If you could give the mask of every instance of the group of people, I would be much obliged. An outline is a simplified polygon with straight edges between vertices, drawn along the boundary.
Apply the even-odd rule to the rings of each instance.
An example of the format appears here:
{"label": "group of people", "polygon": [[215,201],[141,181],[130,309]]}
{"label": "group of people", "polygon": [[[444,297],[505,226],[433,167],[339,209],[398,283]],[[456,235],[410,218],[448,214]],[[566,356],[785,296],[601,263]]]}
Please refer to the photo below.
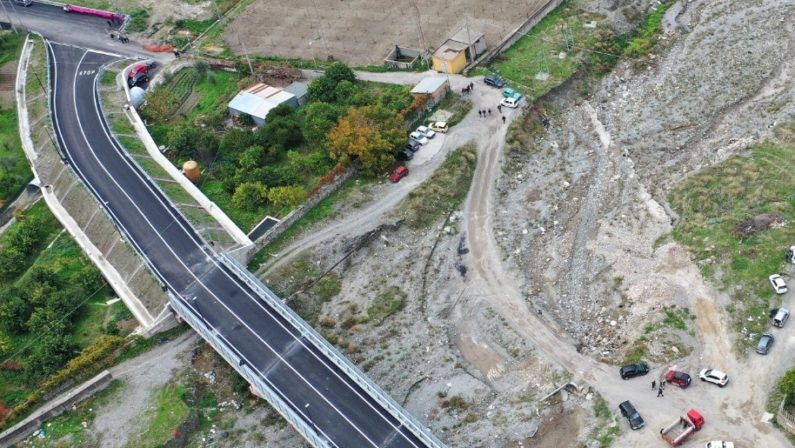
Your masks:
{"label": "group of people", "polygon": [[[490,109],[484,109],[482,110],[478,110],[479,117],[483,118],[484,117],[491,116],[492,114],[492,110]],[[501,117],[503,123],[506,123],[506,118],[504,115]],[[498,112],[501,113],[501,107],[502,106],[498,105]]]}
{"label": "group of people", "polygon": [[116,33],[112,32],[110,34],[110,39],[114,39],[118,38],[119,42],[124,43],[128,43],[130,39],[120,33]]}
{"label": "group of people", "polygon": [[469,94],[471,93],[474,87],[474,83],[470,82],[467,86],[462,89],[462,95]]}

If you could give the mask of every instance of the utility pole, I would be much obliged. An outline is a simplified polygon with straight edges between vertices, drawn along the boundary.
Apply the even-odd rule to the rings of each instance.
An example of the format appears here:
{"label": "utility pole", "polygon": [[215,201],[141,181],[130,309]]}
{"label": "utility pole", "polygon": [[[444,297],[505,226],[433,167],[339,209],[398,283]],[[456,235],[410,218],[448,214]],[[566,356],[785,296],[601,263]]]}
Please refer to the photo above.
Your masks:
{"label": "utility pole", "polygon": [[419,41],[422,51],[426,51],[428,48],[425,41],[424,34],[422,30],[421,23],[421,12],[417,4],[416,0],[411,1],[416,13],[416,20],[418,32]]}
{"label": "utility pole", "polygon": [[235,30],[235,32],[239,42],[240,43],[247,61],[250,71],[251,75],[255,76],[256,77],[250,58],[245,45],[241,39],[237,30]]}

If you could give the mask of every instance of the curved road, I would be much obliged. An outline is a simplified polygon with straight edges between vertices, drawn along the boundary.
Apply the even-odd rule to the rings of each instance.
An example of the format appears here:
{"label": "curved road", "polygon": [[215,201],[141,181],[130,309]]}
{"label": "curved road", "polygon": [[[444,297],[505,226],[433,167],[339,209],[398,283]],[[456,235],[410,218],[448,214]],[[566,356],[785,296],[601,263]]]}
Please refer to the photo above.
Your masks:
{"label": "curved road", "polygon": [[415,447],[426,446],[415,434],[405,427],[305,338],[225,266],[158,189],[154,188],[111,136],[100,107],[96,85],[101,66],[117,60],[115,56],[66,45],[49,42],[51,101],[56,136],[68,162],[100,201],[128,239],[147,260],[160,279],[177,298],[200,318],[280,395],[283,401],[333,447]]}

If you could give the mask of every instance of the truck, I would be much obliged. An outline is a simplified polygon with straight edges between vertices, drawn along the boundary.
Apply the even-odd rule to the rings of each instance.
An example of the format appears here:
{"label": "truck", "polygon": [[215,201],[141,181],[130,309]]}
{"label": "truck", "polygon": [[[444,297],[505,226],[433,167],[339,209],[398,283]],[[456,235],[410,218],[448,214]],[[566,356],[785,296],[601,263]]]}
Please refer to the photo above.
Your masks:
{"label": "truck", "polygon": [[65,12],[78,14],[89,15],[100,17],[104,19],[118,21],[123,22],[126,17],[125,15],[97,9],[87,7],[72,5],[66,5],[62,8]]}
{"label": "truck", "polygon": [[696,409],[690,409],[686,414],[679,417],[672,423],[668,426],[660,430],[661,438],[672,446],[679,446],[694,433],[702,428],[704,424],[704,418]]}

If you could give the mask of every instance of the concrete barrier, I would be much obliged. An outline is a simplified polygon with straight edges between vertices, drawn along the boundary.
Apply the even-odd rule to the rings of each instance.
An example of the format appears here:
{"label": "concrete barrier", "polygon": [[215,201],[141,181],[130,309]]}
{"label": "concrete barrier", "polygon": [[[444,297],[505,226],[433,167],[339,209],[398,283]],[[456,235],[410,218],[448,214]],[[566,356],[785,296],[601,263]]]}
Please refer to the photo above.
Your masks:
{"label": "concrete barrier", "polygon": [[47,420],[56,417],[73,406],[73,405],[90,397],[97,392],[106,388],[112,382],[112,376],[109,371],[105,370],[93,378],[70,390],[45,404],[28,417],[9,429],[0,434],[0,446],[5,447],[12,446],[24,440],[38,428]]}

